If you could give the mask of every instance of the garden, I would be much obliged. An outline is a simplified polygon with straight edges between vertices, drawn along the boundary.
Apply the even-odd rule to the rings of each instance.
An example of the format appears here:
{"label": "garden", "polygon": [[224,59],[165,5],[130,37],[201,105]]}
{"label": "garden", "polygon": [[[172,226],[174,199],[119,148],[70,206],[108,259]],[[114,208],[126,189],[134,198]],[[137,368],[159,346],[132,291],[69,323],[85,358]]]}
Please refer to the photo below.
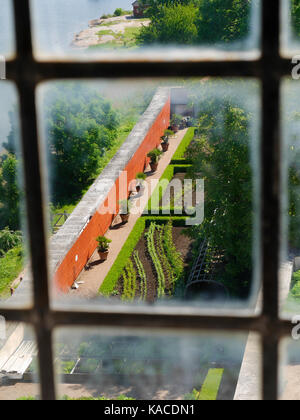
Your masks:
{"label": "garden", "polygon": [[[185,154],[194,137],[194,128],[189,128],[174,157],[174,161],[181,163],[174,165],[172,163],[168,166],[161,179],[169,181],[163,184],[163,188],[158,187],[149,200],[148,209],[157,214],[148,216],[147,212],[138,220],[128,239],[116,260],[112,268],[101,286],[99,291],[101,295],[126,302],[138,301],[152,303],[159,299],[168,299],[176,297],[183,297],[183,292],[190,266],[193,260],[193,255],[192,251],[194,240],[187,234],[189,230],[186,226],[186,214],[179,216],[174,215],[178,204],[182,204],[182,188],[177,197],[172,188],[171,194],[167,191],[168,183],[175,179],[184,180],[189,166],[185,158]],[[170,213],[166,216],[161,214],[166,210],[162,206],[166,194],[169,198]],[[152,151],[148,156],[153,159],[153,172],[157,169],[159,159],[157,154]],[[167,135],[172,136],[175,132],[168,130],[162,138],[164,143]]]}

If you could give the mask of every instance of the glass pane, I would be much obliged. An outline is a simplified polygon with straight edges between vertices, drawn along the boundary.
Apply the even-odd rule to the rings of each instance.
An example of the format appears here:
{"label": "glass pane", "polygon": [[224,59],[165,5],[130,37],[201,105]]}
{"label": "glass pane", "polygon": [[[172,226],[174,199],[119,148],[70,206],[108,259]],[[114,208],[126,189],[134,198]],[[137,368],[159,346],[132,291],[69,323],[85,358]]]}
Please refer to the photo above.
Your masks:
{"label": "glass pane", "polygon": [[48,83],[39,90],[39,107],[42,124],[41,129],[49,164],[49,175],[51,234],[50,251],[54,290],[59,289],[59,303],[71,302],[75,305],[100,299],[105,304],[134,303],[138,305],[153,303],[168,305],[182,304],[204,308],[256,306],[259,287],[258,185],[259,181],[258,159],[260,106],[258,96],[259,88],[256,82],[201,80],[185,81],[165,80],[123,81],[116,82],[70,83],[64,82]]}
{"label": "glass pane", "polygon": [[281,4],[282,22],[282,34],[281,39],[282,55],[286,57],[294,56],[295,55],[299,55],[300,35],[300,4],[299,0],[282,0]]}
{"label": "glass pane", "polygon": [[17,324],[6,322],[0,316],[0,400],[25,400],[38,399],[40,394],[38,382],[38,362],[37,358],[38,354],[36,343],[32,329],[24,324],[19,323]]}
{"label": "glass pane", "polygon": [[279,391],[279,395],[281,400],[300,400],[300,392],[299,375],[300,363],[299,330],[299,317],[293,321],[294,326],[291,323],[291,331],[292,337],[289,339],[283,340],[281,348],[281,379]]}
{"label": "glass pane", "polygon": [[283,200],[283,225],[284,225],[281,274],[281,294],[282,308],[286,315],[290,316],[294,313],[298,314],[299,308],[299,274],[300,238],[299,221],[300,209],[299,204],[300,192],[299,188],[300,182],[300,161],[299,148],[300,132],[299,119],[300,111],[297,94],[300,93],[298,82],[287,79],[283,84],[282,92],[283,100],[283,133],[284,165],[284,172],[283,189],[284,193]]}
{"label": "glass pane", "polygon": [[247,337],[242,335],[204,334],[191,336],[187,335],[165,334],[141,334],[128,331],[106,331],[98,329],[83,329],[67,328],[56,331],[55,338],[56,366],[58,377],[58,398],[64,397],[69,399],[92,398],[100,398],[110,400],[126,399],[139,400],[231,400],[235,398],[236,390],[242,386],[239,382],[239,375],[244,354]]}
{"label": "glass pane", "polygon": [[[0,18],[0,26],[1,30],[0,37],[0,58],[4,55],[7,59],[14,53],[15,49],[14,33],[13,32],[14,28],[13,25],[12,4],[12,0],[1,0],[0,5],[1,3]],[[1,74],[0,77],[1,79]]]}
{"label": "glass pane", "polygon": [[128,59],[129,55],[139,59],[181,59],[200,58],[202,54],[219,59],[224,58],[224,55],[215,56],[215,52],[232,52],[225,56],[231,59],[237,56],[233,52],[246,59],[258,57],[260,30],[260,1],[229,0],[225,1],[216,0],[188,2],[184,0],[175,3],[167,0],[140,0],[132,4],[132,0],[100,0],[92,2],[88,0],[75,0],[43,2],[31,0],[34,29],[35,52],[41,60],[48,56],[57,57],[68,55],[85,59],[95,56],[100,57],[108,54],[111,59]]}
{"label": "glass pane", "polygon": [[26,306],[30,304],[31,300],[31,273],[27,248],[26,233],[24,199],[24,188],[22,170],[22,158],[20,150],[19,120],[17,94],[14,86],[10,83],[3,81],[0,84],[0,112],[1,116],[0,131],[0,307],[7,306]]}

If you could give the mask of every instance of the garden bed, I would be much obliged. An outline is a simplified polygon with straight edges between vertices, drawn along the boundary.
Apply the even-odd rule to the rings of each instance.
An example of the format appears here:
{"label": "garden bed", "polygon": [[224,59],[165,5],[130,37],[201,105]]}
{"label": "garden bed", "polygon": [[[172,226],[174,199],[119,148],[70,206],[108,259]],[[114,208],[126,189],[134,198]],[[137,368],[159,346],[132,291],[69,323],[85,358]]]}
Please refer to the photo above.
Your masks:
{"label": "garden bed", "polygon": [[[128,293],[126,283],[128,283],[128,275],[124,279],[124,274],[119,277],[114,294],[116,299],[129,300],[139,300],[151,303],[155,302],[159,298],[169,298],[173,296],[178,279],[174,270],[170,269],[172,262],[168,257],[162,259],[163,248],[159,249],[163,241],[163,234],[167,224],[157,225],[152,223],[152,230],[154,225],[156,226],[153,236],[154,242],[154,249],[157,253],[158,258],[162,271],[160,275],[158,273],[160,267],[154,264],[149,252],[148,235],[151,234],[151,226],[144,231],[132,254],[131,261],[136,274],[135,286],[133,286],[132,294]],[[193,242],[188,236],[184,234],[185,228],[172,226],[172,240],[177,252],[180,256],[183,264],[182,278],[192,258],[192,246]],[[143,274],[141,277],[138,265],[143,266]],[[176,252],[172,253],[175,257]]]}

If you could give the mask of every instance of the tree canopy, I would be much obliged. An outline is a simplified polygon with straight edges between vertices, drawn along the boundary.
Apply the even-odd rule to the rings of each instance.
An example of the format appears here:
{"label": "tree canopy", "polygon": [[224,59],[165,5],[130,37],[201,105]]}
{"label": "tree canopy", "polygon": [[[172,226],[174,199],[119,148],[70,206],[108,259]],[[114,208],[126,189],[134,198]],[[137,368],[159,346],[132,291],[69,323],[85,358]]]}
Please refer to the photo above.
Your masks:
{"label": "tree canopy", "polygon": [[166,0],[144,0],[144,4],[149,4],[146,14],[151,18],[151,25],[143,28],[137,39],[139,44],[167,43],[186,44],[213,44],[223,42],[227,43],[245,38],[250,31],[250,17],[251,5],[254,0],[178,0],[174,1]]}
{"label": "tree canopy", "polygon": [[118,135],[119,121],[118,113],[114,110],[109,102],[89,88],[84,88],[77,85],[66,85],[51,92],[46,111],[48,118],[46,129],[51,172],[52,198],[55,203],[63,203],[67,198],[69,202],[71,198],[78,199],[96,176],[99,168],[100,159],[113,144]]}
{"label": "tree canopy", "polygon": [[251,279],[252,255],[252,187],[252,173],[250,161],[249,116],[245,111],[228,100],[219,103],[214,102],[210,111],[199,114],[199,139],[193,143],[188,152],[187,158],[192,160],[193,164],[190,174],[196,179],[200,176],[205,179],[205,220],[202,225],[193,228],[193,235],[197,238],[207,238],[211,247],[217,250],[219,255],[223,255],[224,269],[221,274],[221,279],[232,292],[238,294],[246,293]]}

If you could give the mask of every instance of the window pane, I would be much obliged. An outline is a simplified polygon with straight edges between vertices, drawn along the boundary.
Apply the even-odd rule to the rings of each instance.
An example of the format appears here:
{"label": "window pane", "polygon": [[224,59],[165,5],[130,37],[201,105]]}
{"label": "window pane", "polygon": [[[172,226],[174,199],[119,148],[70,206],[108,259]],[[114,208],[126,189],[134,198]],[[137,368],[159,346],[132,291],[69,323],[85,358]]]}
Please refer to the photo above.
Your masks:
{"label": "window pane", "polygon": [[282,55],[286,57],[294,56],[299,54],[300,36],[300,5],[299,0],[282,0],[281,4],[282,24],[282,34],[281,38],[282,44]]}
{"label": "window pane", "polygon": [[287,79],[284,83],[282,88],[283,98],[283,134],[284,166],[284,177],[282,190],[284,191],[283,202],[283,221],[284,229],[281,272],[281,298],[283,311],[289,316],[299,311],[299,268],[300,232],[299,228],[300,202],[300,192],[299,188],[300,182],[300,166],[299,143],[300,139],[299,110],[298,96],[300,92],[298,82]]}
{"label": "window pane", "polygon": [[279,395],[281,400],[293,400],[295,401],[300,400],[299,371],[300,366],[299,351],[299,316],[298,319],[294,321],[294,325],[291,324],[291,333],[293,336],[293,338],[287,339],[282,341],[281,356],[282,354],[281,363],[281,378],[279,391]]}
{"label": "window pane", "polygon": [[31,273],[27,245],[27,241],[24,200],[24,187],[22,169],[22,156],[20,150],[19,120],[17,94],[14,86],[10,83],[2,81],[0,84],[0,111],[1,115],[0,132],[0,307],[7,306],[26,306],[30,304],[31,300]]}
{"label": "window pane", "polygon": [[128,331],[106,331],[98,329],[83,329],[68,328],[58,330],[55,335],[55,348],[57,364],[58,382],[58,397],[65,395],[71,398],[102,398],[110,400],[124,398],[140,400],[233,400],[239,383],[239,374],[244,354],[247,337],[243,335],[203,334],[191,336],[187,335],[165,334],[151,334],[147,335]]}
{"label": "window pane", "polygon": [[37,358],[38,354],[36,343],[32,329],[24,324],[4,323],[0,316],[0,400],[17,400],[24,399],[29,400],[39,398],[38,373],[38,362]]}
{"label": "window pane", "polygon": [[12,2],[11,0],[1,0],[0,21],[0,26],[1,30],[0,37],[0,56],[6,56],[7,59],[14,53],[15,49],[15,44],[13,30]]}
{"label": "window pane", "polygon": [[[209,80],[188,81],[158,80],[80,83],[48,83],[39,90],[39,107],[42,124],[41,128],[48,157],[51,224],[50,256],[53,277],[52,286],[61,293],[59,299],[61,303],[74,299],[74,305],[99,298],[103,303],[167,304],[182,304],[204,308],[256,306],[259,287],[258,182],[259,115],[258,84],[254,82]],[[126,200],[129,196],[130,215]]]}
{"label": "window pane", "polygon": [[[50,55],[55,57],[68,55],[88,59],[90,55],[100,57],[107,54],[113,59],[126,59],[130,56],[140,59],[150,58],[170,59],[175,57],[179,59],[199,58],[202,54],[220,59],[223,55],[215,56],[215,52],[231,52],[227,58],[232,59],[236,56],[231,53],[235,52],[246,59],[257,57],[259,48],[260,30],[259,26],[260,16],[260,1],[229,0],[225,2],[220,0],[206,1],[197,1],[192,4],[183,0],[176,4],[172,1],[156,0],[148,2],[141,0],[132,4],[132,0],[121,1],[117,0],[110,1],[106,0],[91,1],[85,0],[75,0],[43,2],[31,0],[34,29],[35,50],[38,57],[42,59]],[[152,7],[145,7],[145,3]]]}

